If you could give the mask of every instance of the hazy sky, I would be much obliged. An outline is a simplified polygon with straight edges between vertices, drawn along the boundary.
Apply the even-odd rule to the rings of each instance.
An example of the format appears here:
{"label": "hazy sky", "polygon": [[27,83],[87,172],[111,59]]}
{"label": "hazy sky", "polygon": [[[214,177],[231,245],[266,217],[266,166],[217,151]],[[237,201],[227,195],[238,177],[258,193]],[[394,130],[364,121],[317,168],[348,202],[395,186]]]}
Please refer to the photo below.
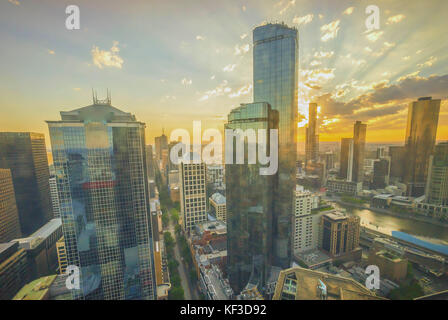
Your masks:
{"label": "hazy sky", "polygon": [[[308,102],[314,101],[320,103],[321,141],[336,141],[352,135],[354,120],[362,120],[368,123],[367,141],[400,141],[404,139],[408,103],[421,96],[448,97],[448,45],[446,33],[448,29],[448,1],[370,0],[366,1],[304,0],[281,1],[243,0],[209,1],[181,0],[148,1],[76,0],[67,1],[25,0],[0,0],[0,131],[32,131],[45,133],[48,141],[48,129],[45,120],[60,120],[59,111],[74,109],[91,104],[91,89],[96,89],[99,97],[105,96],[107,87],[112,91],[112,105],[136,115],[139,120],[147,123],[147,136],[149,142],[164,129],[168,133],[175,128],[191,129],[193,120],[202,120],[203,127],[216,127],[221,129],[229,111],[240,104],[252,101],[252,28],[265,22],[284,22],[299,29],[299,112],[305,117],[299,125],[306,124]],[[380,29],[366,34],[366,7],[372,3],[380,7]],[[80,6],[81,30],[67,30],[65,7],[73,4]],[[448,139],[448,103],[444,100],[439,121],[438,139]]]}

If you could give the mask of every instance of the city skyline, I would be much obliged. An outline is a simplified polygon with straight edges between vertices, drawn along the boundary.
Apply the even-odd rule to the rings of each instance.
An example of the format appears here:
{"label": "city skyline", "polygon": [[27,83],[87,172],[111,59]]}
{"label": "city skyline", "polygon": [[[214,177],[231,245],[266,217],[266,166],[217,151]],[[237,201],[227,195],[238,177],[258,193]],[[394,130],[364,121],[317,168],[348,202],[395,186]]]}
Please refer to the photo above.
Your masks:
{"label": "city skyline", "polygon": [[[66,2],[51,5],[49,0],[39,5],[22,1],[0,3],[3,26],[0,35],[5,45],[0,62],[5,73],[1,88],[2,102],[8,106],[0,111],[0,126],[7,131],[44,132],[49,147],[48,132],[43,121],[54,117],[59,110],[69,110],[71,106],[84,106],[95,88],[102,97],[108,88],[112,91],[114,104],[135,114],[147,124],[146,137],[151,144],[164,128],[168,135],[175,128],[191,129],[192,121],[202,119],[204,127],[223,128],[226,115],[241,103],[253,101],[251,29],[267,21],[281,21],[299,29],[299,142],[304,143],[309,101],[319,104],[320,141],[337,141],[350,135],[351,122],[360,120],[368,124],[367,142],[404,141],[407,104],[422,96],[444,99],[448,69],[448,57],[442,53],[446,45],[433,39],[443,38],[443,9],[448,4],[441,1],[430,10],[420,3],[377,1],[380,12],[380,30],[365,34],[365,25],[367,1],[320,2],[292,1],[208,3],[199,1],[188,4],[188,12],[199,14],[209,26],[205,31],[194,18],[161,20],[160,16],[179,16],[186,5],[181,2],[169,4],[156,1],[149,3],[135,1],[132,8],[123,7],[114,1],[90,3],[80,0],[81,30],[67,31],[64,26]],[[442,100],[437,140],[448,140],[448,100]],[[230,14],[237,21],[230,27],[222,27]],[[431,15],[431,24],[420,15],[421,11]],[[47,71],[43,78],[35,71],[42,67]],[[189,63],[172,64],[177,60]],[[24,120],[23,113],[30,114]]]}

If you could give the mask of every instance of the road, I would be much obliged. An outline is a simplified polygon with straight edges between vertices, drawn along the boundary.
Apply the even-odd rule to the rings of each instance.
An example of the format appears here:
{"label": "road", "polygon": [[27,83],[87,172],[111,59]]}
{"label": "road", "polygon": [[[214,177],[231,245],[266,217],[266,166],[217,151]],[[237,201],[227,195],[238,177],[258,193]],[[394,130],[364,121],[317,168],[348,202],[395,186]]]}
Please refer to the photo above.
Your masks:
{"label": "road", "polygon": [[184,291],[185,300],[198,300],[199,298],[197,294],[197,290],[192,290],[189,279],[187,269],[184,264],[181,258],[179,247],[174,229],[173,223],[170,218],[170,222],[168,230],[171,234],[174,240],[175,245],[174,250],[175,259],[179,262],[178,270],[181,280],[181,284]]}

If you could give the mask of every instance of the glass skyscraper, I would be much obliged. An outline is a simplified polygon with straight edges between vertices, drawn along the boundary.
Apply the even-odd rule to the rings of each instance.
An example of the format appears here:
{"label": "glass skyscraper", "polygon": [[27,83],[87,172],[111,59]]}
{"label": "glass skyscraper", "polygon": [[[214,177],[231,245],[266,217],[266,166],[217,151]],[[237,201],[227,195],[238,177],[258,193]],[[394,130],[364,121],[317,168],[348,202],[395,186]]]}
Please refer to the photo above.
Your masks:
{"label": "glass skyscraper", "polygon": [[274,245],[273,252],[273,264],[282,267],[288,267],[291,259],[291,236],[293,195],[295,187],[295,166],[297,158],[297,124],[298,102],[298,39],[297,29],[288,27],[284,24],[267,24],[255,28],[253,32],[253,60],[254,102],[266,102],[270,104],[273,110],[277,110],[279,114],[279,148],[278,153],[279,157],[278,184],[274,189],[273,241]]}
{"label": "glass skyscraper", "polygon": [[430,97],[424,97],[410,103],[408,110],[408,115],[405,142],[405,147],[404,178],[403,180],[407,187],[407,192],[409,196],[419,197],[424,194],[424,190],[426,185],[430,157],[434,151],[435,146],[441,99],[434,100]]}
{"label": "glass skyscraper", "polygon": [[12,177],[19,216],[22,236],[28,236],[37,230],[50,220],[53,216],[52,205],[50,197],[49,174],[49,170],[44,135],[39,133],[21,132],[0,132],[0,168],[5,169],[10,169]]}
{"label": "glass skyscraper", "polygon": [[69,265],[75,265],[80,268],[81,280],[81,290],[73,290],[74,299],[154,299],[156,292],[153,267],[152,227],[149,218],[149,203],[144,132],[145,124],[137,121],[134,115],[120,111],[110,105],[110,99],[100,101],[94,98],[94,104],[86,107],[67,112],[61,112],[61,121],[47,121],[50,133],[55,170],[60,202],[60,210]]}
{"label": "glass skyscraper", "polygon": [[[248,154],[249,146],[246,138],[244,145],[244,164],[232,164],[226,164],[226,177],[227,232],[228,272],[230,284],[235,292],[240,293],[247,284],[256,285],[262,290],[269,272],[272,261],[273,250],[272,246],[273,208],[273,191],[277,181],[277,175],[260,175],[260,163],[248,164]],[[266,129],[267,150],[270,150],[270,136],[269,129],[278,129],[278,112],[272,109],[268,103],[262,102],[258,103],[244,104],[232,110],[228,117],[228,122],[224,129],[242,130],[253,129],[256,136],[259,129]],[[233,150],[236,150],[236,138],[233,142]]]}

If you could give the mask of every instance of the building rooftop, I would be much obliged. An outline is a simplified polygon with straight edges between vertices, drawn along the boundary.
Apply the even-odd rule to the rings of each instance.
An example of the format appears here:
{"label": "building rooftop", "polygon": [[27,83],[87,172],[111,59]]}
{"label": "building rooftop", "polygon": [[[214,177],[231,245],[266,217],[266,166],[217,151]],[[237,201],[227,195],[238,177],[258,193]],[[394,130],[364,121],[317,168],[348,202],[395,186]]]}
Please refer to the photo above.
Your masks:
{"label": "building rooftop", "polygon": [[355,280],[327,273],[306,269],[299,267],[295,267],[281,271],[276,286],[273,300],[280,300],[288,297],[294,300],[384,300],[384,298],[379,297]]}
{"label": "building rooftop", "polygon": [[12,300],[71,300],[72,296],[70,290],[66,288],[65,282],[67,275],[49,275],[51,276],[42,277],[31,282],[24,286],[15,296]]}
{"label": "building rooftop", "polygon": [[220,193],[215,193],[210,197],[216,204],[220,205],[224,205],[226,204],[226,200],[225,196],[224,196]]}

